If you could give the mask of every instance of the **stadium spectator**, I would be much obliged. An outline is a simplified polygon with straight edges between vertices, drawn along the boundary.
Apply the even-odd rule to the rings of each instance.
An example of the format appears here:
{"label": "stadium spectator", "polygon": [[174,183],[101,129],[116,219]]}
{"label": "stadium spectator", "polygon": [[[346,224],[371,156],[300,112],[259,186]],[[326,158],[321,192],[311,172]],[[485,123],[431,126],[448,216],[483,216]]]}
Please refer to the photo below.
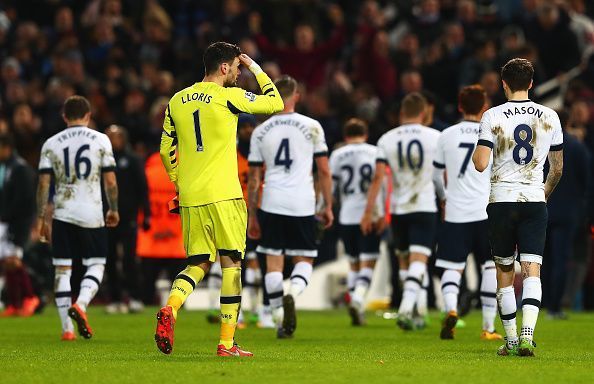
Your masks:
{"label": "stadium spectator", "polygon": [[0,316],[32,316],[40,302],[34,292],[30,277],[25,266],[22,261],[24,249],[28,242],[35,211],[34,173],[32,168],[15,152],[12,137],[6,133],[0,133],[0,267],[3,271],[6,287],[6,308]]}

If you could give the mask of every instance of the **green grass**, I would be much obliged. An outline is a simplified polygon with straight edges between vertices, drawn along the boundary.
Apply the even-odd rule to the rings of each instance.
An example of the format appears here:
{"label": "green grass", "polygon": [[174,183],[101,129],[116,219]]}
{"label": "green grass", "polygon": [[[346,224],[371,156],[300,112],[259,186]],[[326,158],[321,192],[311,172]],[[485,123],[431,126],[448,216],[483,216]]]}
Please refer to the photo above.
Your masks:
{"label": "green grass", "polygon": [[91,340],[78,339],[69,343],[59,341],[59,322],[55,308],[50,308],[42,315],[27,319],[0,319],[0,382],[6,383],[137,383],[271,383],[298,382],[310,384],[347,382],[354,383],[508,383],[592,383],[592,370],[594,342],[594,314],[572,314],[569,321],[550,321],[541,315],[536,334],[536,358],[498,357],[495,352],[500,343],[479,341],[480,315],[477,311],[466,318],[467,327],[458,331],[456,341],[439,341],[439,324],[436,313],[428,329],[412,333],[403,333],[392,321],[370,315],[368,327],[352,328],[344,311],[300,312],[296,337],[291,340],[276,340],[274,331],[251,327],[238,332],[237,338],[241,345],[254,352],[256,356],[250,359],[222,359],[214,355],[218,338],[218,325],[207,324],[203,312],[181,312],[176,328],[176,336],[173,355],[166,356],[157,351],[153,338],[156,309],[151,308],[141,315],[106,315],[99,306],[90,310],[90,320],[96,334]]}

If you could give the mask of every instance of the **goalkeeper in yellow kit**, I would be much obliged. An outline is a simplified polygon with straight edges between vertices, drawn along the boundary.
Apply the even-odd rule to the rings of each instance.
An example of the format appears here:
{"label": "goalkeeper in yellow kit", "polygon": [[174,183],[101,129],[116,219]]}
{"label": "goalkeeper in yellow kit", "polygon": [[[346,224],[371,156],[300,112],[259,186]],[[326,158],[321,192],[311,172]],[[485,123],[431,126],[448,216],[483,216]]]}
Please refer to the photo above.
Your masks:
{"label": "goalkeeper in yellow kit", "polygon": [[[237,46],[222,42],[210,44],[204,54],[205,76],[203,80],[176,93],[170,100],[165,113],[160,150],[161,159],[178,193],[185,251],[188,259],[188,265],[175,279],[166,305],[158,312],[155,338],[158,348],[165,354],[172,353],[174,337],[174,327],[178,311],[192,291],[203,278],[218,255],[222,266],[222,283],[220,300],[221,314],[220,340],[217,350],[218,356],[252,356],[251,352],[243,350],[233,341],[241,299],[241,260],[244,256],[246,239],[247,212],[237,171],[236,130],[239,113],[271,114],[283,110],[283,102],[273,82],[251,58],[241,52]],[[236,87],[240,65],[246,66],[256,77],[263,95],[257,95]]]}

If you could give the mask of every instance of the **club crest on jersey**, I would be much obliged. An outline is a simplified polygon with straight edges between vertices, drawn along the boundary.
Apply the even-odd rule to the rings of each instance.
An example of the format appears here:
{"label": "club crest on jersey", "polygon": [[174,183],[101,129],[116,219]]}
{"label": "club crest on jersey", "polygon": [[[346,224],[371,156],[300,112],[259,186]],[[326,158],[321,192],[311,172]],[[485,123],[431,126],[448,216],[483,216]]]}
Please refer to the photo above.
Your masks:
{"label": "club crest on jersey", "polygon": [[246,100],[247,98],[250,102],[254,102],[256,98],[256,95],[254,93],[247,91],[245,93]]}

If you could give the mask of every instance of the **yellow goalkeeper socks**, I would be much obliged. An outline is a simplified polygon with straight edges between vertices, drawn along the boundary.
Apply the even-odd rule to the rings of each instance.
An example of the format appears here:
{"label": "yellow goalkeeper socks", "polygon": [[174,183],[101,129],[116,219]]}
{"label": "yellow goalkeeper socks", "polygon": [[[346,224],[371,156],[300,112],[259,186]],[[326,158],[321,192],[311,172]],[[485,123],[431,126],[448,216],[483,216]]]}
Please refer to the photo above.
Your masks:
{"label": "yellow goalkeeper socks", "polygon": [[234,341],[234,335],[237,324],[241,300],[241,267],[233,267],[231,268],[222,268],[222,283],[220,300],[221,320],[220,341],[218,342],[226,347],[224,348],[232,348]]}
{"label": "yellow goalkeeper socks", "polygon": [[177,313],[187,298],[193,291],[198,283],[204,278],[205,274],[204,270],[198,266],[190,265],[179,273],[173,283],[167,303],[167,305],[172,307],[174,316],[177,319]]}

